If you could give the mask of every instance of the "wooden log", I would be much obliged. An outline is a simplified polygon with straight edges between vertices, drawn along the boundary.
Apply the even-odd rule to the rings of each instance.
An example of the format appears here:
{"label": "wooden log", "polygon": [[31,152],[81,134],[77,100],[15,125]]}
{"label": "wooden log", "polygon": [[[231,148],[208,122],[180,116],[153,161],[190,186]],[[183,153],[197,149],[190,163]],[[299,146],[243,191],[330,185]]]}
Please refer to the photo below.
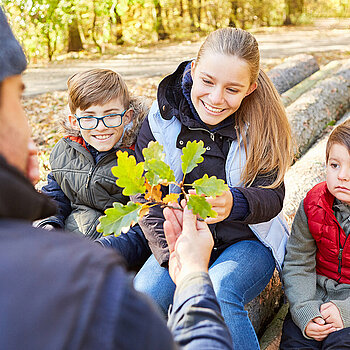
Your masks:
{"label": "wooden log", "polygon": [[303,54],[292,56],[286,59],[282,64],[278,65],[267,72],[267,74],[275,86],[279,94],[283,93],[299,83],[311,75],[319,69],[318,63],[315,58],[311,55]]}
{"label": "wooden log", "polygon": [[286,108],[287,114],[291,126],[297,149],[294,151],[299,155],[305,152],[317,138],[325,127],[334,120],[338,120],[350,107],[350,58],[343,62],[341,66],[334,75],[316,83],[314,87],[302,95],[293,103]]}
{"label": "wooden log", "polygon": [[264,332],[266,326],[273,318],[279,309],[281,305],[282,289],[281,282],[277,270],[275,270],[274,274],[270,281],[263,291],[261,292],[259,296],[254,299],[245,306],[245,310],[248,311],[248,315],[257,334],[259,335]]}
{"label": "wooden log", "polygon": [[330,62],[319,70],[293,87],[282,94],[281,98],[284,105],[286,107],[292,103],[304,93],[312,88],[315,84],[321,80],[326,78],[337,69],[341,66],[342,62],[343,61],[337,60]]}

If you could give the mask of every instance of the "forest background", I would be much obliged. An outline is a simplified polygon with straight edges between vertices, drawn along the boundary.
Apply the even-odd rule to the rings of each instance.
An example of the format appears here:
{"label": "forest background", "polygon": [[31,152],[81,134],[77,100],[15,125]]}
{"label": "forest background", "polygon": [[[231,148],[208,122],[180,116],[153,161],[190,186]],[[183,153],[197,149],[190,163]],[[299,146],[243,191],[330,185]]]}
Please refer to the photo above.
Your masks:
{"label": "forest background", "polygon": [[160,41],[172,41],[195,40],[211,31],[221,27],[230,26],[251,29],[289,25],[309,24],[317,17],[350,17],[350,0],[204,0],[88,0],[80,2],[76,0],[0,0],[8,15],[14,31],[24,47],[30,63],[34,64],[43,59],[50,60],[64,60],[69,52],[80,52],[79,57],[104,54],[115,51],[117,46],[141,46],[150,45]]}

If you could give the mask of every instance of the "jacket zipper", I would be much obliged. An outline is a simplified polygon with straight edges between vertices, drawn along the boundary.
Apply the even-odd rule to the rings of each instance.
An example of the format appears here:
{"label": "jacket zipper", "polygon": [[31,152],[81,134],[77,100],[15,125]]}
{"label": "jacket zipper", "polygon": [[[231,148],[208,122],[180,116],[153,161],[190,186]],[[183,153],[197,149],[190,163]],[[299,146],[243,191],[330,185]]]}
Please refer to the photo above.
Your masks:
{"label": "jacket zipper", "polygon": [[211,141],[215,141],[215,134],[206,129],[202,128],[192,128],[188,127],[189,130],[196,131],[204,131],[209,133],[210,137],[213,140]]}
{"label": "jacket zipper", "polygon": [[340,242],[341,236],[340,226],[338,223],[338,227],[339,245],[338,262],[338,273],[340,276],[337,282],[339,282],[342,276],[341,277],[342,260],[343,254],[343,250],[344,248],[349,235],[347,235],[343,246],[341,244],[341,240]]}
{"label": "jacket zipper", "polygon": [[88,173],[87,177],[87,181],[85,187],[87,189],[90,205],[93,206],[93,197],[91,192],[91,188],[90,190],[89,187],[93,174],[97,168],[100,163],[112,153],[109,153],[101,158],[96,164],[91,167]]}

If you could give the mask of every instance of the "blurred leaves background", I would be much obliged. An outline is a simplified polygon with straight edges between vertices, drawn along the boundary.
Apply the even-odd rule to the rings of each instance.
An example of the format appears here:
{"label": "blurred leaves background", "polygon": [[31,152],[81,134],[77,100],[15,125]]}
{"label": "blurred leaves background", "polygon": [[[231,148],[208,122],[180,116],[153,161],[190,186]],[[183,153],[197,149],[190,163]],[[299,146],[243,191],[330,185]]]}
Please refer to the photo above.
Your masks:
{"label": "blurred leaves background", "polygon": [[169,40],[176,41],[197,39],[215,29],[226,26],[240,27],[244,29],[310,23],[316,18],[323,17],[350,17],[350,4],[349,0],[207,0],[91,0],[81,2],[74,0],[0,0],[0,4],[4,7],[10,20],[12,26],[25,49],[28,57],[32,65],[42,59],[51,60],[61,60],[66,58],[67,52],[79,52],[78,58],[91,54],[100,55],[104,53],[115,53],[121,44],[125,47],[147,45],[160,41]]}

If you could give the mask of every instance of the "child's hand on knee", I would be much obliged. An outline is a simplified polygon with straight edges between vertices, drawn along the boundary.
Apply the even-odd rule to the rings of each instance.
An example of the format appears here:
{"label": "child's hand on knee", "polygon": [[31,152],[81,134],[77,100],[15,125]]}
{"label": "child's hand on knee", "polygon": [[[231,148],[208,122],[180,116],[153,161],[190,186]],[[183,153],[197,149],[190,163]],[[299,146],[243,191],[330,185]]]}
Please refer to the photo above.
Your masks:
{"label": "child's hand on knee", "polygon": [[327,303],[321,305],[320,310],[322,316],[326,323],[331,325],[337,329],[338,330],[342,329],[344,328],[344,324],[339,310],[335,304],[331,302],[327,302]]}
{"label": "child's hand on knee", "polygon": [[331,324],[327,324],[324,319],[320,317],[316,317],[308,323],[305,329],[305,334],[309,337],[314,339],[317,341],[321,341],[325,339],[328,335],[336,330]]}

